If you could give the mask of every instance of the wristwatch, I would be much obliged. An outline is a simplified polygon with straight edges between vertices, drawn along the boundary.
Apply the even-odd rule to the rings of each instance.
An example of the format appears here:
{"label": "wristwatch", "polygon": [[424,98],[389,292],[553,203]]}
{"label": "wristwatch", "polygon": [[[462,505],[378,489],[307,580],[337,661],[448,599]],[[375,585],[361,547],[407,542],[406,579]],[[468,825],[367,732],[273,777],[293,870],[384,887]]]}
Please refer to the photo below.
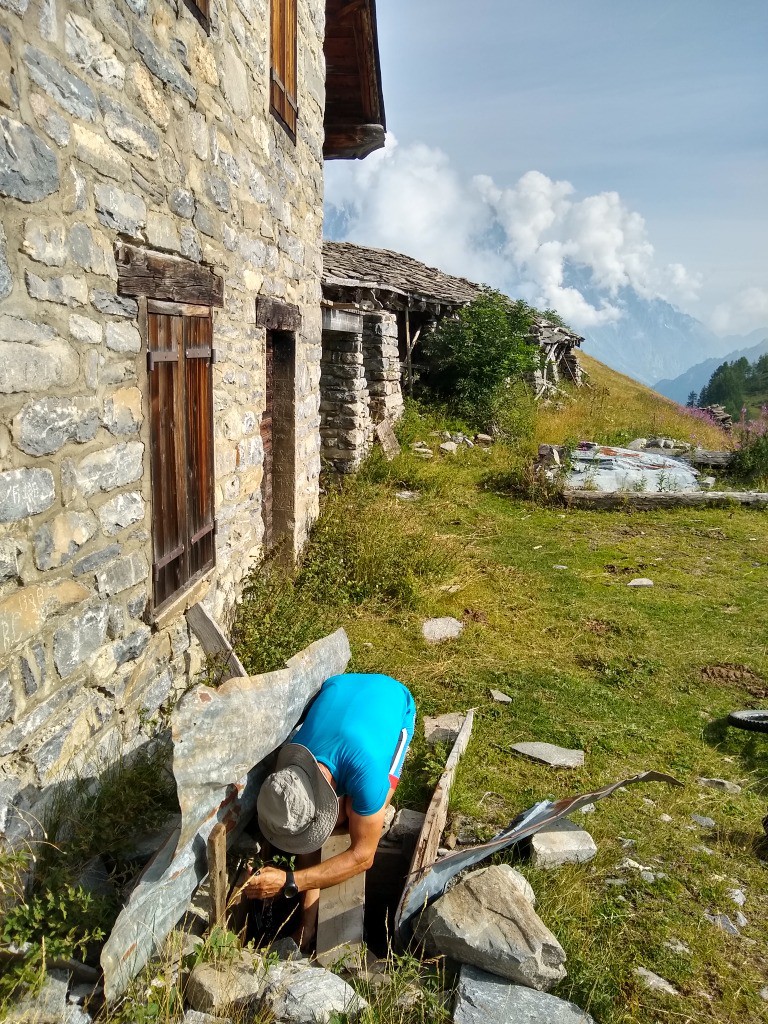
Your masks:
{"label": "wristwatch", "polygon": [[295,881],[294,872],[290,869],[286,871],[286,881],[283,887],[283,894],[290,899],[294,898],[298,895],[299,891],[298,887]]}

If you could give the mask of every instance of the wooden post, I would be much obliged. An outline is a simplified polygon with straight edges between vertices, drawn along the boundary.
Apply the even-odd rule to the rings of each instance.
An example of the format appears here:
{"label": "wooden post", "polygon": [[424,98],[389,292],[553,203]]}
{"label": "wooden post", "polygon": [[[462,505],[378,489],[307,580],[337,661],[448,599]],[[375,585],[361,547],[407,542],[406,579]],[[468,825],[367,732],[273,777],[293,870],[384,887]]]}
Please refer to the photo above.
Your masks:
{"label": "wooden post", "polygon": [[215,658],[221,658],[222,666],[221,682],[234,677],[246,677],[247,673],[234,651],[230,643],[217,623],[200,604],[195,604],[186,610],[186,620],[203,648],[206,655]]}
{"label": "wooden post", "polygon": [[[334,886],[321,890],[318,912],[317,948],[316,960],[322,966],[328,966],[342,960],[359,959],[362,952],[365,890],[365,873],[361,872],[346,881]],[[352,843],[348,834],[331,835],[322,848],[322,862],[346,851]]]}
{"label": "wooden post", "polygon": [[227,831],[224,823],[219,823],[214,826],[209,838],[207,847],[209,882],[209,899],[210,903],[209,918],[209,927],[212,929],[217,926],[225,927],[226,923],[226,903],[228,894],[227,851]]}
{"label": "wooden post", "polygon": [[409,310],[406,306],[405,315],[406,354],[406,369],[408,385],[408,390],[409,398],[413,396],[412,352],[410,329],[410,325]]}

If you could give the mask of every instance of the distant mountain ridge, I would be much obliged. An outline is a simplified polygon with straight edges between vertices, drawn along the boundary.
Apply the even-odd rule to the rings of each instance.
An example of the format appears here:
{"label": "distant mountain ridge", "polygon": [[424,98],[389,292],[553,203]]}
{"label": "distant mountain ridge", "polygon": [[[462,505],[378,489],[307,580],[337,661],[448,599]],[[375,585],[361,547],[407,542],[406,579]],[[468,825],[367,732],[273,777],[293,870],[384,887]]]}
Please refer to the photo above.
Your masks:
{"label": "distant mountain ridge", "polygon": [[[725,362],[733,362],[745,356],[751,364],[768,352],[768,328],[761,328],[740,339],[742,343],[758,338],[763,339],[749,347],[736,349],[723,355],[705,360],[693,366],[676,378],[659,380],[653,387],[657,392],[678,402],[685,403],[690,393],[694,391],[698,394],[708,383],[715,370]],[[738,340],[731,337],[725,340],[731,341]]]}

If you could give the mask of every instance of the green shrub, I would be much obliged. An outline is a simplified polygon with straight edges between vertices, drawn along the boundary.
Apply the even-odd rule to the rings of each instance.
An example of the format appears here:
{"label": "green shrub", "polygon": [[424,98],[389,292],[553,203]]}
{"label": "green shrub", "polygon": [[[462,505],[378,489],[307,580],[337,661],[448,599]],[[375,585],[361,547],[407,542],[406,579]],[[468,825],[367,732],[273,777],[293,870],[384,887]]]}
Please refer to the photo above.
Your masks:
{"label": "green shrub", "polygon": [[743,416],[739,428],[739,445],[729,466],[728,474],[743,483],[768,486],[768,410],[764,409],[758,419],[747,421]]}
{"label": "green shrub", "polygon": [[495,290],[484,291],[471,303],[440,323],[423,341],[423,356],[428,366],[421,380],[430,394],[447,403],[476,427],[487,429],[497,424],[497,415],[503,404],[505,392],[511,383],[536,367],[537,350],[525,340],[535,311],[522,301],[514,302]]}

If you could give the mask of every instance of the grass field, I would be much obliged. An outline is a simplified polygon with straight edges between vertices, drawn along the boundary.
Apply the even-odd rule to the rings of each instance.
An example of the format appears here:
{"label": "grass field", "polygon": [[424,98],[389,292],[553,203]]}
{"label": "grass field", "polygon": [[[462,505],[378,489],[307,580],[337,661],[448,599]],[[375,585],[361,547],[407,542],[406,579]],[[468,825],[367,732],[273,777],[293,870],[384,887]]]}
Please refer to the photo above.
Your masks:
{"label": "grass field", "polygon": [[[411,687],[421,716],[477,708],[475,730],[452,796],[452,812],[487,837],[536,800],[581,792],[650,768],[674,774],[685,787],[638,786],[601,803],[589,817],[576,816],[594,836],[600,852],[592,863],[548,873],[521,866],[537,891],[540,915],[566,948],[569,974],[556,993],[588,1009],[600,1024],[653,1024],[660,1021],[742,1022],[768,1019],[768,1005],[758,994],[768,984],[765,846],[760,822],[767,808],[768,739],[726,728],[722,719],[733,708],[763,706],[768,692],[768,648],[766,629],[768,562],[765,513],[738,510],[650,513],[598,513],[538,505],[498,489],[519,453],[501,445],[425,462],[407,449],[389,465],[376,453],[358,478],[330,497],[301,571],[263,617],[265,590],[245,613],[257,625],[240,651],[253,672],[272,643],[299,627],[302,641],[341,625],[350,633],[354,671],[385,671]],[[536,739],[586,750],[584,769],[558,772],[511,755],[506,748],[514,741]],[[400,804],[423,809],[435,777],[434,759],[417,737],[397,797]],[[460,638],[433,648],[420,638],[423,619],[444,614],[464,620]],[[737,915],[728,890],[746,893],[742,938],[729,937],[704,918],[706,911]],[[639,965],[661,974],[680,991],[676,998],[647,992],[633,973]],[[402,436],[438,445],[433,420],[408,415]],[[744,788],[734,797],[698,784],[699,776],[730,778]],[[651,883],[620,865],[628,856],[663,877]],[[536,436],[556,440],[553,414],[545,413]],[[681,436],[680,420],[661,420],[658,432]],[[652,578],[654,588],[632,589],[626,583],[639,576]],[[494,704],[490,687],[509,693],[511,705]],[[714,830],[694,824],[693,813],[714,819]],[[396,497],[404,488],[419,494],[414,502]]]}

